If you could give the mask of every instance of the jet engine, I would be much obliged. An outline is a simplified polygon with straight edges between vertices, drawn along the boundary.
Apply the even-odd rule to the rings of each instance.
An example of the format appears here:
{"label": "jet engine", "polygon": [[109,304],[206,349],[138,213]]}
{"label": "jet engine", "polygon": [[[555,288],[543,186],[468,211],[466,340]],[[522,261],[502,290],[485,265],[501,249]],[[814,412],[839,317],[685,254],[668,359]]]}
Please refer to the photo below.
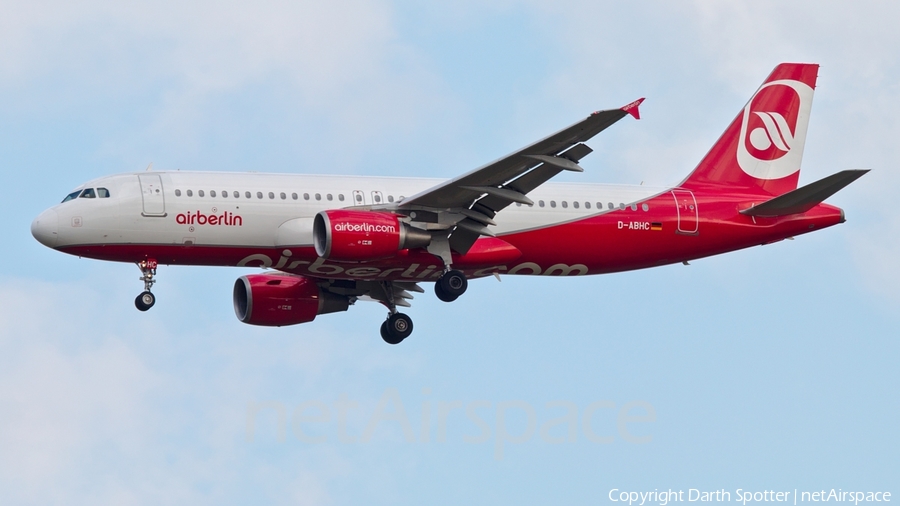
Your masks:
{"label": "jet engine", "polygon": [[350,302],[347,297],[324,291],[311,279],[300,276],[265,274],[243,276],[237,279],[233,291],[233,299],[235,312],[239,320],[248,324],[264,326],[280,326],[312,322],[317,315],[347,310]]}
{"label": "jet engine", "polygon": [[320,211],[314,219],[313,232],[314,243],[316,252],[320,257],[335,261],[359,262],[387,258],[404,249],[428,246],[431,240],[431,234],[424,230],[413,227],[399,220],[397,215],[386,212],[343,210]]}

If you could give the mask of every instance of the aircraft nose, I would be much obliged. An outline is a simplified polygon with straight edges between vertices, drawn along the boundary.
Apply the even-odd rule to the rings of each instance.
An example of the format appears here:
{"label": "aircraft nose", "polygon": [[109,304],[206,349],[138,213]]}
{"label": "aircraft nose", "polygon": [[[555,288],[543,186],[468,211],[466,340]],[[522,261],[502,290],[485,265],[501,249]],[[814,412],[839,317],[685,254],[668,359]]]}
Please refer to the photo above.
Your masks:
{"label": "aircraft nose", "polygon": [[58,215],[56,211],[49,209],[39,215],[32,223],[31,228],[31,232],[35,239],[47,247],[54,248],[57,242],[58,234]]}

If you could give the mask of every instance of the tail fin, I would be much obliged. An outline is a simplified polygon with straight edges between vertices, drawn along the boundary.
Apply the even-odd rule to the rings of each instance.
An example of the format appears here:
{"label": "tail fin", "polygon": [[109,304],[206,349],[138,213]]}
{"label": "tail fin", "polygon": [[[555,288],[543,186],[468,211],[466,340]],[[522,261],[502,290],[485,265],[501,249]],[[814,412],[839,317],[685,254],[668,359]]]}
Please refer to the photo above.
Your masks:
{"label": "tail fin", "polygon": [[724,186],[755,194],[780,195],[797,188],[801,161],[818,70],[818,64],[783,63],[777,66],[695,169],[681,185],[688,188],[711,185]]}

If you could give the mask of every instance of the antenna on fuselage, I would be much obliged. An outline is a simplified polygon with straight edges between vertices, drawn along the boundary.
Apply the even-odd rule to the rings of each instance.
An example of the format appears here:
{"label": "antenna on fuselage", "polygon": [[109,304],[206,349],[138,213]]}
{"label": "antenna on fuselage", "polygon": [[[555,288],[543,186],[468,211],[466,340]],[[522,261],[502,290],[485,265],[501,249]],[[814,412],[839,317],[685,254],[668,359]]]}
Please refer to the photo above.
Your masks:
{"label": "antenna on fuselage", "polygon": [[147,167],[145,170],[147,171],[151,171],[152,169],[153,163],[151,162]]}

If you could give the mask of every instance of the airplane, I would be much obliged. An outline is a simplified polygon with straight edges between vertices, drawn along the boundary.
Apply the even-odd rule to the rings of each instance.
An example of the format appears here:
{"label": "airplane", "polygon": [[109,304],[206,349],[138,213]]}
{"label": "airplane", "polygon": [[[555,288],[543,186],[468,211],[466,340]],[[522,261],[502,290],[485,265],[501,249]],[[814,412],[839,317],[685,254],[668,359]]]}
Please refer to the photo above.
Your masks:
{"label": "airplane", "polygon": [[145,289],[134,302],[144,312],[157,301],[152,289],[159,264],[260,267],[262,272],[239,277],[233,286],[233,307],[240,322],[268,327],[308,323],[319,315],[344,311],[358,301],[377,301],[389,310],[379,332],[386,343],[398,344],[412,334],[413,321],[397,307],[410,307],[411,292],[423,293],[422,283],[433,283],[437,298],[450,303],[465,293],[470,279],[504,275],[574,276],[610,273],[677,263],[787,239],[845,222],[844,210],[822,202],[869,170],[845,170],[798,188],[799,172],[819,65],[785,62],[776,67],[696,167],[681,183],[673,187],[556,183],[547,182],[563,171],[583,172],[579,162],[593,150],[584,143],[627,115],[639,120],[642,98],[620,108],[599,111],[576,123],[504,157],[452,179],[175,171],[147,171],[106,176],[80,185],[56,205],[41,213],[31,224],[32,235],[45,246],[79,257],[138,264]]}

